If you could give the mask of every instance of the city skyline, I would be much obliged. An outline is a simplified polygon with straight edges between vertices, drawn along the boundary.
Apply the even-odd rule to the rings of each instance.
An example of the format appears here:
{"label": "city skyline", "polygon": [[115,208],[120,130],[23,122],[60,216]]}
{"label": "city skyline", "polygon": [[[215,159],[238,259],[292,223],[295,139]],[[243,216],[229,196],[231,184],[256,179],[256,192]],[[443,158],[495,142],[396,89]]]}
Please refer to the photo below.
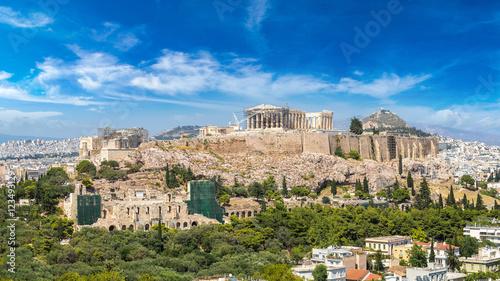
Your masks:
{"label": "city skyline", "polygon": [[95,134],[97,127],[146,127],[152,134],[181,125],[227,125],[235,111],[242,119],[243,109],[264,103],[291,107],[313,112],[324,110],[334,111],[333,120],[369,115],[379,107],[388,108],[409,122],[430,124],[499,135],[500,122],[498,48],[497,34],[500,24],[499,3],[490,1],[474,3],[397,1],[342,3],[288,1],[284,3],[270,0],[232,1],[219,0],[196,3],[156,1],[84,2],[60,0],[45,3],[21,1],[0,7],[0,33],[4,36],[0,46],[0,134],[47,136],[68,138]]}

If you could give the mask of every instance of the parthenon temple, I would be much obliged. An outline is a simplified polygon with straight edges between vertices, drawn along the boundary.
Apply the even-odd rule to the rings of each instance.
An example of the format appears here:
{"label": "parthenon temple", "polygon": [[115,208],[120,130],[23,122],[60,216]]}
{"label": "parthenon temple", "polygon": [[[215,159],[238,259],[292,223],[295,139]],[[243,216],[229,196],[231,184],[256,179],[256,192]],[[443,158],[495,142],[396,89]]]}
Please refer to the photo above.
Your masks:
{"label": "parthenon temple", "polygon": [[247,120],[247,130],[279,129],[286,130],[333,130],[333,112],[331,111],[324,110],[320,112],[311,113],[307,113],[300,110],[292,109],[270,105],[263,104],[252,108],[245,109],[245,112]]}

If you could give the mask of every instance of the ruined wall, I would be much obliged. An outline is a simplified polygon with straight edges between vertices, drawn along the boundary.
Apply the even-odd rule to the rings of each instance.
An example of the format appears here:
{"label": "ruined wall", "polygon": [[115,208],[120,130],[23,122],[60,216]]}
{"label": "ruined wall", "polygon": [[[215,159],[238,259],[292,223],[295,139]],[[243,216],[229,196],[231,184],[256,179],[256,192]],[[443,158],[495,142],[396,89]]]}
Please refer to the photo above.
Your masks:
{"label": "ruined wall", "polygon": [[428,155],[436,156],[437,152],[438,142],[436,138],[424,138],[402,137],[372,135],[374,136],[362,135],[358,136],[354,135],[339,135],[324,133],[290,133],[288,134],[260,134],[241,136],[232,136],[175,140],[165,141],[157,141],[158,145],[166,146],[173,145],[183,146],[187,145],[193,147],[208,150],[218,154],[228,154],[242,156],[250,154],[263,154],[296,155],[303,152],[333,154],[337,148],[346,153],[352,150],[358,151],[363,159],[371,159],[382,162],[397,158],[401,155],[405,158],[422,158]]}

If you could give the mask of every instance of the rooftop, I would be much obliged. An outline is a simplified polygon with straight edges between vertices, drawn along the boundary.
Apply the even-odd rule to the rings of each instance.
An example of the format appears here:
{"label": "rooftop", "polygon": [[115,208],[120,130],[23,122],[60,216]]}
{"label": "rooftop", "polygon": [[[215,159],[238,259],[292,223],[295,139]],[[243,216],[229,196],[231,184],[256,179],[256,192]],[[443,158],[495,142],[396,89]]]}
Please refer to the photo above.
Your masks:
{"label": "rooftop", "polygon": [[411,240],[411,237],[407,236],[400,236],[397,235],[393,236],[389,236],[375,237],[367,238],[366,237],[365,242],[387,242],[385,243],[395,242],[403,240]]}

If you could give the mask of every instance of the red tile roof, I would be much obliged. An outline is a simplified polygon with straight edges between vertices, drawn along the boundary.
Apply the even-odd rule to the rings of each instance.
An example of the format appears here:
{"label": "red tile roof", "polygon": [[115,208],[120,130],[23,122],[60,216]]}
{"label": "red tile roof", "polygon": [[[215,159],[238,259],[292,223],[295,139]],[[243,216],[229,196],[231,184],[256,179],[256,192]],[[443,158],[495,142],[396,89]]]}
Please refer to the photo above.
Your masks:
{"label": "red tile roof", "polygon": [[347,273],[346,280],[351,280],[360,281],[371,272],[367,270],[354,269],[350,269]]}
{"label": "red tile roof", "polygon": [[434,247],[434,249],[445,250],[447,250],[449,246],[450,247],[453,249],[459,249],[459,247],[452,245],[448,244],[446,245],[442,244],[438,244],[438,245]]}
{"label": "red tile roof", "polygon": [[381,276],[376,274],[371,273],[366,277],[363,279],[368,281],[371,280],[382,280],[382,277]]}

